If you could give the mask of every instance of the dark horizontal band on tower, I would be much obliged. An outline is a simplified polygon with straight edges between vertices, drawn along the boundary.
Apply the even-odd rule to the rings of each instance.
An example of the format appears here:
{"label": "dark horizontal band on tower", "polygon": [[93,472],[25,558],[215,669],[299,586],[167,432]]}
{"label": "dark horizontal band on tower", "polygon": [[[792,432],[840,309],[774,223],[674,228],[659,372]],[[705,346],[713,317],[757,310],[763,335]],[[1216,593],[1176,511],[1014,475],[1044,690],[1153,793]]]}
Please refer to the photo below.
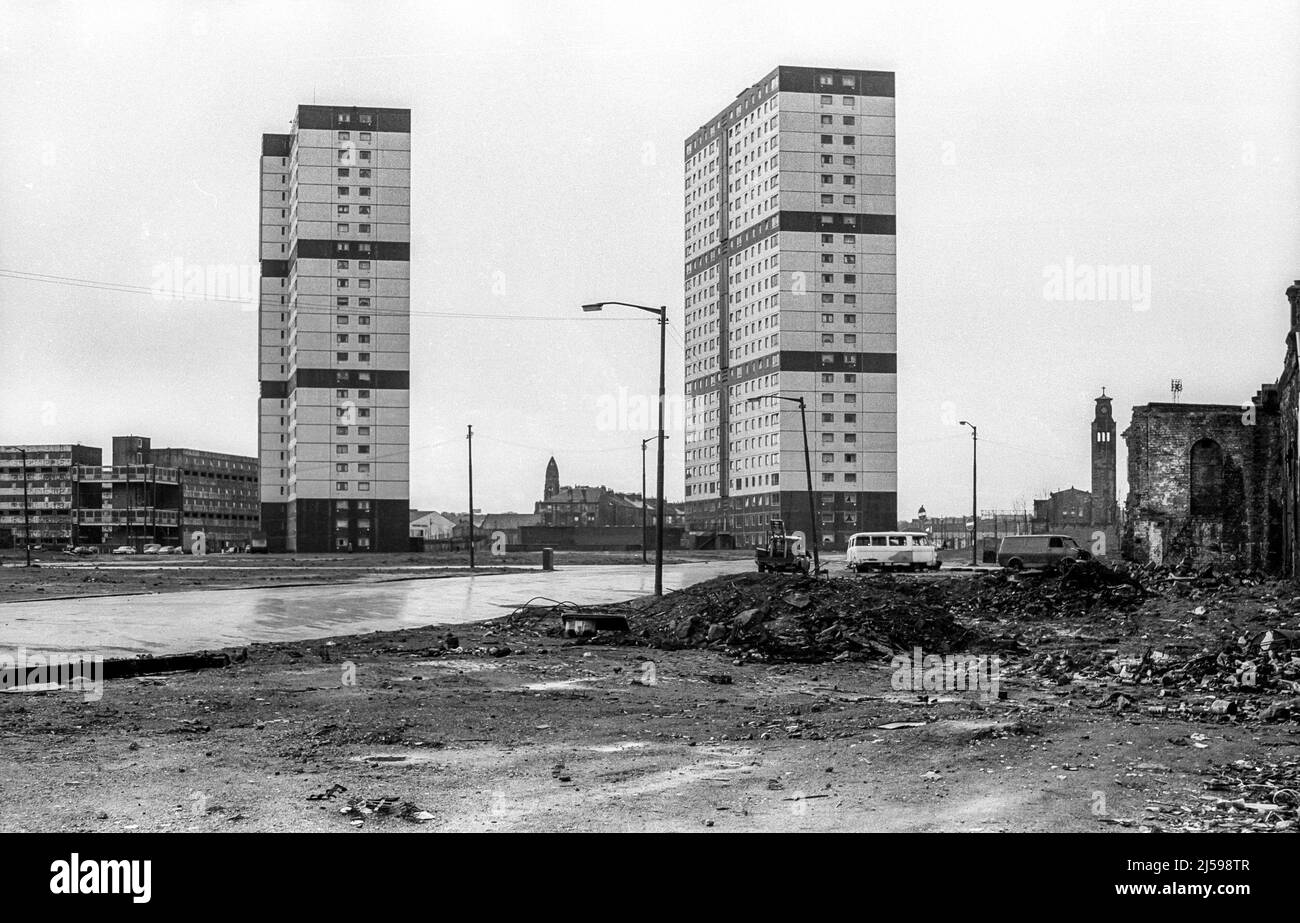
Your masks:
{"label": "dark horizontal band on tower", "polygon": [[297,110],[297,125],[298,129],[329,130],[351,130],[410,133],[411,129],[411,111],[407,109],[364,107],[340,107],[300,105]]}
{"label": "dark horizontal band on tower", "polygon": [[842,352],[782,351],[780,355],[780,371],[796,371],[859,372],[864,373],[893,374],[897,372],[897,357],[895,353]]}
{"label": "dark horizontal band on tower", "polygon": [[[409,372],[404,370],[344,370],[307,368],[298,370],[286,380],[264,380],[260,382],[261,397],[267,399],[287,399],[294,390],[301,388],[333,389],[338,388],[365,388],[385,390],[409,390]],[[370,376],[363,380],[362,375]]]}
{"label": "dark horizontal band on tower", "polygon": [[[780,66],[779,71],[779,91],[847,95],[856,95],[893,98],[895,94],[895,72]],[[824,83],[822,77],[831,77],[831,83]]]}
{"label": "dark horizontal band on tower", "polygon": [[[806,490],[802,483],[797,488],[789,489],[773,488],[768,491],[704,499],[686,499],[683,504],[688,507],[695,506],[707,512],[722,512],[741,513],[772,506],[775,500],[786,501],[799,507],[801,512],[806,511],[808,499]],[[815,498],[826,512],[846,505],[866,509],[877,505],[890,512],[890,525],[896,525],[894,514],[896,495],[895,491],[849,490],[815,490]]]}
{"label": "dark horizontal band on tower", "polygon": [[[732,528],[739,531],[766,531],[768,518],[775,514],[781,516],[789,530],[805,530],[809,528],[808,493],[802,482],[803,474],[800,470],[798,477],[799,487],[760,489],[756,492],[735,494],[724,480],[722,486],[728,491],[720,496],[698,499],[688,495],[683,502],[689,519],[696,521],[718,518],[730,519]],[[814,490],[815,505],[820,515],[833,514],[840,522],[823,526],[823,534],[832,534],[836,531],[880,530],[891,530],[897,527],[897,496],[895,491],[870,491]],[[735,516],[757,515],[762,524],[752,522],[747,526],[737,524]]]}
{"label": "dark horizontal band on tower", "polygon": [[742,250],[769,236],[783,232],[816,233],[852,233],[888,236],[896,235],[896,215],[822,212],[782,211],[748,227],[685,263],[685,274],[688,278],[714,265],[724,255]]}
{"label": "dark horizontal band on tower", "polygon": [[286,134],[262,134],[262,156],[288,157],[290,153],[290,136]]}
{"label": "dark horizontal band on tower", "polygon": [[869,214],[787,211],[781,211],[779,217],[779,227],[780,231],[858,233],[872,235],[894,235],[896,231],[896,216],[888,214]]}
{"label": "dark horizontal band on tower", "polygon": [[781,351],[717,372],[688,381],[686,387],[688,394],[693,396],[746,382],[751,379],[778,372],[854,372],[872,374],[897,374],[896,353]]}
{"label": "dark horizontal band on tower", "polygon": [[403,241],[343,241],[312,239],[299,239],[295,243],[289,259],[317,259],[352,258],[395,261],[410,261],[410,243]]}
{"label": "dark horizontal band on tower", "polygon": [[773,95],[779,92],[814,93],[825,95],[866,96],[893,98],[895,94],[895,76],[893,72],[780,66],[747,90],[741,92],[733,103],[691,135],[685,143],[686,157],[690,157],[703,145],[723,137],[729,127],[741,121]]}
{"label": "dark horizontal band on tower", "polygon": [[[296,241],[289,260],[261,259],[261,276],[265,278],[283,278],[289,276],[292,262],[298,259],[363,259],[400,262],[409,262],[410,252],[409,242],[393,241],[338,241],[309,239]],[[360,244],[366,244],[370,249],[363,250]]]}

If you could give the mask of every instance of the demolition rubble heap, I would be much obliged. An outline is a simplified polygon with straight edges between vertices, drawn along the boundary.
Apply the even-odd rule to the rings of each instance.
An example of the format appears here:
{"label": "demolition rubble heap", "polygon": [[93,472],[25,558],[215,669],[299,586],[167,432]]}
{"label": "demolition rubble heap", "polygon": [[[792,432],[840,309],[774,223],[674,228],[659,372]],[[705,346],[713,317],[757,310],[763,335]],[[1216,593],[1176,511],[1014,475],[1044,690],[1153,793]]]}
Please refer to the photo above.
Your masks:
{"label": "demolition rubble heap", "polygon": [[631,622],[633,630],[661,649],[704,646],[749,655],[755,659],[799,661],[889,657],[894,651],[919,646],[930,652],[941,653],[965,649],[975,634],[955,619],[944,603],[941,589],[931,584],[901,582],[885,577],[863,580],[816,580],[802,576],[770,576],[754,574],[718,578],[675,592],[640,611]]}
{"label": "demolition rubble heap", "polygon": [[525,607],[507,622],[553,636],[560,636],[560,614],[624,615],[629,631],[597,635],[607,642],[650,646],[662,649],[703,648],[755,660],[798,662],[887,659],[897,651],[999,653],[1007,677],[1018,675],[1041,689],[1098,699],[1120,710],[1158,715],[1189,710],[1235,720],[1257,717],[1272,721],[1300,715],[1300,597],[1294,584],[1268,580],[1253,572],[1182,572],[1159,567],[1115,568],[1089,562],[1062,574],[999,573],[942,579],[881,575],[859,578],[814,580],[804,576],[746,574],[721,577],[656,598],[609,606],[577,607],[570,604]]}
{"label": "demolition rubble heap", "polygon": [[591,612],[625,614],[631,631],[613,640],[665,649],[706,648],[755,660],[798,662],[887,658],[895,651],[921,646],[929,652],[944,653],[966,649],[977,636],[950,614],[942,588],[932,583],[897,581],[890,577],[849,580],[812,579],[801,575],[762,575],[755,573],[715,578],[635,605],[580,608],[530,607],[514,616],[516,626],[523,627],[519,619],[542,619],[555,625],[549,633],[558,633],[557,614]]}
{"label": "demolition rubble heap", "polygon": [[1020,674],[1039,688],[1094,699],[1092,706],[1158,717],[1178,715],[1222,722],[1300,718],[1300,596],[1294,583],[1267,579],[1254,571],[1216,572],[1208,568],[1196,573],[1154,567],[1109,569],[1095,564],[1060,577],[991,575],[980,579],[966,595],[953,598],[953,610],[1006,651],[1018,649],[1024,656],[1012,659],[1006,674]]}
{"label": "demolition rubble heap", "polygon": [[1062,574],[1032,571],[1020,573],[1001,571],[959,583],[949,595],[949,603],[962,613],[976,616],[988,614],[1001,618],[1012,617],[1025,620],[1083,616],[1094,611],[1108,613],[1130,611],[1140,606],[1145,599],[1157,595],[1158,591],[1126,571],[1112,569],[1095,562],[1082,562]]}

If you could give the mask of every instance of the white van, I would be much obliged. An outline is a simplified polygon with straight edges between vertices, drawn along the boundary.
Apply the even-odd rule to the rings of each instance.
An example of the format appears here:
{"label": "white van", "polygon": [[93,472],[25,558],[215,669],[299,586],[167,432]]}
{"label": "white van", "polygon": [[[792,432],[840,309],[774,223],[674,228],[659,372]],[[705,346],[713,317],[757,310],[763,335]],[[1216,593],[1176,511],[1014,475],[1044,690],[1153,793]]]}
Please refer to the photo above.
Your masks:
{"label": "white van", "polygon": [[940,566],[936,549],[925,532],[864,532],[850,535],[846,552],[846,566],[861,573],[872,568],[905,568],[913,570],[928,568],[937,570]]}

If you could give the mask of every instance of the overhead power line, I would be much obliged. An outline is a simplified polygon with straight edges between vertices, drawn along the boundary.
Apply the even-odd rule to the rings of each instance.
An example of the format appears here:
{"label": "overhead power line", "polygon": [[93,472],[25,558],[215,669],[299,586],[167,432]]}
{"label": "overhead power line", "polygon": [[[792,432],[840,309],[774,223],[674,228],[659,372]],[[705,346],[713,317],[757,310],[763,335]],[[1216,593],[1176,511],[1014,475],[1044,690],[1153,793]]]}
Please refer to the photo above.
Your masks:
{"label": "overhead power line", "polygon": [[[182,301],[224,303],[247,305],[256,303],[279,307],[290,308],[275,301],[262,301],[260,297],[248,298],[215,294],[203,294],[180,291],[161,291],[153,287],[107,281],[58,276],[0,268],[0,278],[137,295],[149,296],[153,301]],[[463,319],[554,321],[593,321],[580,315],[574,316],[476,312],[410,310],[399,312],[403,315]],[[296,310],[301,314],[333,314],[332,310],[305,310],[301,304]],[[640,318],[611,315],[602,321],[636,321]],[[374,308],[373,313],[383,315],[384,311]],[[363,295],[359,297],[385,297]],[[327,300],[331,296],[322,296]]]}

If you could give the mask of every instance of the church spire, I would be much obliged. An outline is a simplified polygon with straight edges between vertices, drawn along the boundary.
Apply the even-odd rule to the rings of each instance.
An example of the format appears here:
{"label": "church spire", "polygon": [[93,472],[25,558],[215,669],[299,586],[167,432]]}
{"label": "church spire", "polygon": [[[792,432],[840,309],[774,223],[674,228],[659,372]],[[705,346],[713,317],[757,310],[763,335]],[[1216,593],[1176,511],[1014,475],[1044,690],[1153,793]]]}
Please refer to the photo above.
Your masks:
{"label": "church spire", "polygon": [[559,492],[560,486],[558,467],[557,463],[554,457],[550,457],[546,470],[543,496],[543,500],[548,500]]}

